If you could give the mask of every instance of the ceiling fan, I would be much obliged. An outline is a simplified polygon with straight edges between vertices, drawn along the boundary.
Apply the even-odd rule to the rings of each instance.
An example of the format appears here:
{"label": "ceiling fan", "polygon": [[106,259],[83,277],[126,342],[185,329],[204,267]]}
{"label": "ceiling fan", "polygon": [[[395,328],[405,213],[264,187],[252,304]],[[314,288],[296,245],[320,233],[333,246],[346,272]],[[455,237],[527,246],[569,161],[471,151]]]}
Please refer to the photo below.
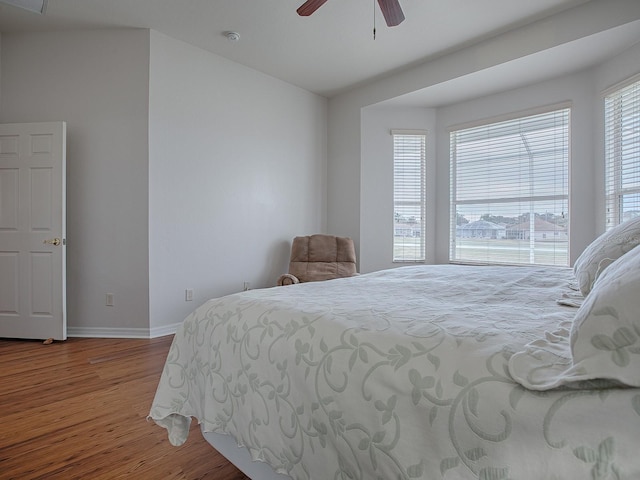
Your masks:
{"label": "ceiling fan", "polygon": [[[387,26],[391,27],[399,25],[405,18],[404,14],[400,5],[399,0],[378,0],[378,3],[385,19]],[[297,13],[301,16],[308,16],[312,14],[328,0],[308,0],[297,9]]]}

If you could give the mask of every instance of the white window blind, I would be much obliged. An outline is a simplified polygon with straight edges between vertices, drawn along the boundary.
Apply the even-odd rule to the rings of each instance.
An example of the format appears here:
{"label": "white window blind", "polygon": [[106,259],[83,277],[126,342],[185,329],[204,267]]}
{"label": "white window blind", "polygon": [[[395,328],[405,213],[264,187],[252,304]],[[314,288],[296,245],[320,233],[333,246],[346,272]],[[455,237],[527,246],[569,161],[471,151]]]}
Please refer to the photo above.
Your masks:
{"label": "white window blind", "polygon": [[606,198],[606,227],[610,228],[629,218],[640,216],[640,80],[630,85],[619,89],[605,97],[605,132]]}
{"label": "white window blind", "polygon": [[420,262],[425,260],[425,192],[426,148],[426,132],[407,132],[392,130],[394,146],[394,201],[393,262]]}
{"label": "white window blind", "polygon": [[450,258],[451,262],[568,265],[568,210],[569,108],[450,132],[451,169],[451,211]]}

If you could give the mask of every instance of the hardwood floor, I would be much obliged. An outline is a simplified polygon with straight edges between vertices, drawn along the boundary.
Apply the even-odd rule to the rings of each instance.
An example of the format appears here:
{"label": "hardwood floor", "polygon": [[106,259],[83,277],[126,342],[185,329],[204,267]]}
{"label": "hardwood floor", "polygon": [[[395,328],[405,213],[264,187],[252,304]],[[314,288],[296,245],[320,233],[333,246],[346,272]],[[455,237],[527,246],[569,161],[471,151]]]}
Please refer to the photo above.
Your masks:
{"label": "hardwood floor", "polygon": [[238,480],[247,478],[203,440],[195,421],[187,442],[181,448],[169,445],[166,430],[146,420],[172,336],[149,340],[117,339],[73,339],[44,346],[40,341],[0,340],[0,479],[113,479],[120,478],[166,480],[172,479],[189,480],[197,479]]}

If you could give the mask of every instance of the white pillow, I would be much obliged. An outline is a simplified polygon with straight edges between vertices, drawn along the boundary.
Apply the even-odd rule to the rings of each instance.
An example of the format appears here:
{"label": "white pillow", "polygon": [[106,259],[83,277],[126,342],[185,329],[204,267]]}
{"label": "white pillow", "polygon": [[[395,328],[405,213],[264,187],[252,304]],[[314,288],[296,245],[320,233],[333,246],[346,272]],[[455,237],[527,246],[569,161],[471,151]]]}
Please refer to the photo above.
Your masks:
{"label": "white pillow", "polygon": [[514,354],[509,361],[509,370],[514,380],[526,387],[535,390],[547,390],[566,385],[572,388],[602,388],[621,384],[640,388],[640,246],[614,261],[599,277],[591,292],[577,312],[570,325],[560,324],[558,330],[528,344],[523,350]]}
{"label": "white pillow", "polygon": [[640,217],[635,217],[616,226],[601,235],[586,248],[576,261],[574,265],[574,271],[581,293],[586,297],[592,289],[594,283],[607,267],[620,257],[640,244]]}
{"label": "white pillow", "polygon": [[583,378],[594,379],[611,379],[630,386],[640,387],[640,246],[617,259],[601,274],[594,284],[590,294],[578,311],[572,325],[570,340],[574,372]]}

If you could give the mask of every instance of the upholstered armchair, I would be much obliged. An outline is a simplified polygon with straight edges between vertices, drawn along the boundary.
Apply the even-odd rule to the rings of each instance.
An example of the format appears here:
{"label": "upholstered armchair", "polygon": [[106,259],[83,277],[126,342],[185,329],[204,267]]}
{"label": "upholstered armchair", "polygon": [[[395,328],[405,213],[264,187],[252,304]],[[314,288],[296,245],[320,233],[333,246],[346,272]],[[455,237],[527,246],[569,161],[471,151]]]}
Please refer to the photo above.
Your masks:
{"label": "upholstered armchair", "polygon": [[278,286],[307,282],[326,280],[357,275],[355,248],[352,239],[345,237],[339,237],[331,235],[315,234],[315,235],[295,237],[292,243],[289,270],[287,274],[281,275],[277,282]]}

